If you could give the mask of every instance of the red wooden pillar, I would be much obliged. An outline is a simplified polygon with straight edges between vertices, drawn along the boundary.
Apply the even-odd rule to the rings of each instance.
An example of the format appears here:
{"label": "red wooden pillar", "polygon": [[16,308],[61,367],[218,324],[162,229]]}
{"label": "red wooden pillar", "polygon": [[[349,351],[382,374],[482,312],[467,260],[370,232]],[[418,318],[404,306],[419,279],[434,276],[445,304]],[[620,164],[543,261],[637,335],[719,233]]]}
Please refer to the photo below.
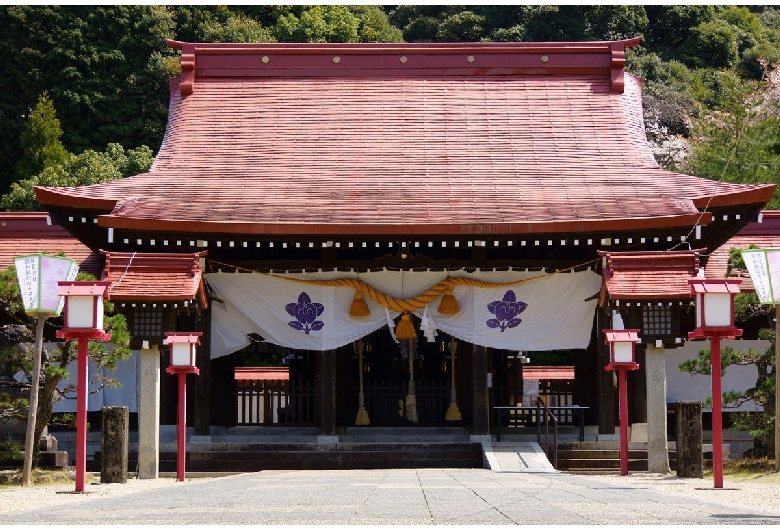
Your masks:
{"label": "red wooden pillar", "polygon": [[713,461],[714,488],[723,488],[723,465],[722,406],[721,375],[721,363],[720,336],[715,335],[711,339],[711,379],[713,403],[712,412]]}
{"label": "red wooden pillar", "polygon": [[620,438],[620,448],[621,476],[628,476],[628,403],[627,374],[627,369],[618,369],[619,395]]}
{"label": "red wooden pillar", "polygon": [[84,338],[79,338],[77,342],[78,345],[77,352],[77,443],[76,449],[75,492],[83,492],[85,487],[87,414],[88,378],[88,339]]}

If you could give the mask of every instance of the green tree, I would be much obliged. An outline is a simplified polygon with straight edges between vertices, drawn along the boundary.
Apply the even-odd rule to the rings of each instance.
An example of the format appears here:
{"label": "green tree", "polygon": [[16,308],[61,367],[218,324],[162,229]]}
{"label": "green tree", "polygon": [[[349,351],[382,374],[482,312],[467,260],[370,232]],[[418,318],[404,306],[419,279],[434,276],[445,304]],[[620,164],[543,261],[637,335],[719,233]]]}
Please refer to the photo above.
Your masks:
{"label": "green tree", "polygon": [[686,66],[677,60],[665,61],[655,53],[651,53],[643,46],[627,54],[627,70],[645,80],[643,92],[643,106],[647,136],[654,147],[656,158],[661,166],[669,170],[678,171],[687,154],[687,143],[682,140],[690,136],[692,120],[698,115],[700,107],[689,89],[696,75]]}
{"label": "green tree", "polygon": [[[0,422],[11,418],[26,421],[29,401],[24,398],[12,397],[9,390],[29,389],[33,362],[34,341],[32,329],[34,325],[24,312],[14,265],[0,273],[0,304],[7,318],[18,323],[0,327],[0,375],[7,377],[0,378],[0,411]],[[77,359],[77,341],[62,341],[50,350],[44,348],[41,361],[41,380],[34,438],[38,440],[52,419],[54,404],[60,400],[74,397],[76,388],[67,384],[61,391],[58,386],[68,379],[68,365]],[[101,342],[89,341],[89,357],[91,365],[114,370],[117,362],[128,358],[132,352],[129,348],[130,338],[125,317],[115,312],[112,303],[105,301],[104,329],[111,334],[110,348]],[[96,381],[99,389],[118,386],[118,382],[112,378],[101,377]],[[19,383],[8,377],[20,371],[26,373],[26,380]],[[95,280],[94,276],[80,272],[76,280]],[[37,466],[39,450],[38,444],[34,444],[33,466]],[[47,322],[50,326],[61,327],[61,317]]]}
{"label": "green tree", "polygon": [[485,34],[485,18],[471,11],[465,10],[448,17],[439,24],[436,37],[438,41],[446,42],[450,41],[461,42],[477,42],[481,40]]}
{"label": "green tree", "polygon": [[30,114],[29,121],[20,139],[23,155],[16,167],[17,178],[26,178],[37,174],[47,168],[64,163],[70,156],[59,139],[63,133],[52,102],[45,91],[39,98],[35,107]]}
{"label": "green tree", "polygon": [[405,38],[410,41],[466,42],[487,41],[536,41],[603,40],[630,38],[643,34],[649,21],[643,6],[491,6],[473,5],[469,6],[397,6],[390,13],[390,20],[403,30]]}
{"label": "green tree", "polygon": [[645,35],[648,30],[649,19],[644,6],[622,5],[599,5],[592,8],[587,14],[589,27],[588,33],[590,38],[594,40],[617,40],[633,38]]}
{"label": "green tree", "polygon": [[197,40],[201,42],[211,42],[238,43],[243,42],[250,43],[275,42],[275,39],[270,29],[266,28],[259,22],[245,15],[239,14],[229,16],[224,22],[213,19],[209,19],[199,24],[196,32]]}
{"label": "green tree", "polygon": [[387,15],[379,6],[363,5],[350,6],[350,10],[359,19],[358,32],[358,38],[359,42],[367,43],[380,42],[394,43],[403,42],[403,35],[400,29],[393,26],[388,19]]}
{"label": "green tree", "polygon": [[763,23],[761,17],[744,6],[724,6],[720,16],[733,27],[737,36],[740,59],[739,68],[741,75],[759,80],[765,72],[764,64],[776,64],[780,59],[780,51],[778,47],[778,33]]}
{"label": "green tree", "polygon": [[645,7],[648,17],[648,32],[646,36],[646,45],[667,60],[678,58],[678,51],[690,34],[693,28],[703,23],[713,21],[716,16],[716,6],[682,5],[650,5]]}
{"label": "green tree", "polygon": [[9,5],[0,7],[0,53],[4,59],[0,63],[0,147],[0,193],[6,193],[15,178],[14,170],[22,154],[20,139],[30,112],[42,92],[47,91],[56,109],[64,134],[60,140],[69,152],[79,153],[87,149],[102,150],[109,143],[118,143],[132,149],[146,144],[156,151],[161,142],[165,128],[169,95],[167,70],[163,58],[177,55],[175,51],[167,48],[164,39],[174,37],[174,22],[170,11],[164,6],[138,5],[97,6]]}
{"label": "green tree", "polygon": [[36,211],[41,210],[34,193],[34,186],[71,187],[95,184],[147,172],[153,161],[152,150],[145,146],[128,150],[117,144],[109,144],[105,152],[86,151],[77,156],[73,156],[64,164],[47,168],[37,175],[12,184],[11,190],[0,198],[0,211]]}
{"label": "green tree", "polygon": [[[723,347],[721,351],[722,376],[730,366],[755,366],[757,370],[757,378],[754,386],[746,389],[722,391],[722,402],[724,409],[735,408],[751,401],[763,407],[763,412],[735,412],[730,415],[734,429],[748,431],[767,452],[770,457],[774,459],[774,423],[776,419],[776,408],[775,395],[776,375],[772,370],[775,365],[777,338],[770,324],[775,315],[774,306],[761,304],[754,293],[740,293],[735,299],[735,315],[738,321],[760,318],[766,327],[759,329],[759,338],[769,342],[769,346],[763,351],[751,350],[740,350],[730,347]],[[678,368],[682,371],[691,374],[711,375],[710,350],[700,350],[696,358],[687,360],[679,364]],[[727,276],[734,276],[747,272],[740,250],[731,248],[727,271]],[[711,398],[707,398],[707,404],[711,404]]]}
{"label": "green tree", "polygon": [[691,65],[699,67],[708,66],[718,68],[729,68],[734,66],[739,58],[739,43],[736,28],[719,20],[710,22],[705,22],[692,28],[688,37],[681,47],[683,61]]}
{"label": "green tree", "polygon": [[388,15],[391,23],[402,30],[404,40],[410,42],[431,42],[435,40],[440,22],[444,17],[444,12],[447,6],[425,5],[400,5],[391,10]]}
{"label": "green tree", "polygon": [[305,8],[297,14],[292,12],[279,18],[273,30],[278,42],[310,42],[314,43],[337,42],[345,43],[358,41],[360,21],[346,6],[326,5],[305,6]]}
{"label": "green tree", "polygon": [[[714,107],[714,112],[706,114],[696,121],[692,141],[692,149],[687,162],[687,171],[694,175],[727,182],[753,184],[762,183],[776,183],[780,168],[780,121],[777,104],[772,97],[771,86],[767,80],[757,81],[744,80],[729,72],[712,72],[704,80],[700,98]],[[780,209],[780,195],[776,192],[766,209]]]}

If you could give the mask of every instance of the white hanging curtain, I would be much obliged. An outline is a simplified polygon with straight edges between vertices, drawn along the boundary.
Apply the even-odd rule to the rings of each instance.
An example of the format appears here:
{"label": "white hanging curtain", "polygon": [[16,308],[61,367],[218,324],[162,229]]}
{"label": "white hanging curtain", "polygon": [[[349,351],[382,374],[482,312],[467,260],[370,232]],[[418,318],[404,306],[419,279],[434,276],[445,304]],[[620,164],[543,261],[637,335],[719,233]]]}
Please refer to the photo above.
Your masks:
{"label": "white hanging curtain", "polygon": [[[277,275],[254,273],[206,273],[206,280],[221,301],[212,303],[212,359],[229,354],[248,345],[247,334],[257,333],[269,342],[289,348],[322,351],[346,345],[388,324],[386,306],[364,295],[371,315],[356,317],[350,316],[349,309],[356,292],[355,284],[343,285],[339,281],[360,280],[381,294],[380,298],[407,299],[418,296],[448,278],[463,278],[497,285],[456,285],[451,289],[461,309],[454,315],[441,315],[437,311],[441,295],[412,312],[428,322],[430,329],[438,329],[467,342],[494,348],[529,351],[586,348],[590,340],[601,277],[592,271],[555,273],[478,271],[473,273],[460,270],[436,272],[384,271],[360,273],[331,272]],[[394,319],[401,313],[397,308],[390,308],[389,315]],[[315,281],[303,283],[294,279]]]}

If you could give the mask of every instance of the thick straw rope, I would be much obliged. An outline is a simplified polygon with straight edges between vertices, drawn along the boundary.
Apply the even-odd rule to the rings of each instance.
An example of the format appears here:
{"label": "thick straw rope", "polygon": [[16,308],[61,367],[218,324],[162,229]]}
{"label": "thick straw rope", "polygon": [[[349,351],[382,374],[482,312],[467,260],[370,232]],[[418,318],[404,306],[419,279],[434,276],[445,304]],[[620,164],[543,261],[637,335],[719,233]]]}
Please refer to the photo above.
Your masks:
{"label": "thick straw rope", "polygon": [[502,287],[522,284],[527,282],[541,279],[592,264],[599,259],[595,259],[585,263],[551,273],[544,274],[530,278],[502,283],[487,282],[470,278],[458,277],[449,277],[420,294],[409,298],[396,298],[381,292],[358,278],[347,278],[331,280],[318,280],[306,279],[283,276],[246,269],[229,264],[211,261],[211,263],[257,274],[262,274],[276,278],[312,285],[340,287],[350,287],[362,293],[378,304],[391,310],[402,311],[412,311],[424,309],[426,305],[443,294],[445,290],[458,286],[468,286],[486,288]]}

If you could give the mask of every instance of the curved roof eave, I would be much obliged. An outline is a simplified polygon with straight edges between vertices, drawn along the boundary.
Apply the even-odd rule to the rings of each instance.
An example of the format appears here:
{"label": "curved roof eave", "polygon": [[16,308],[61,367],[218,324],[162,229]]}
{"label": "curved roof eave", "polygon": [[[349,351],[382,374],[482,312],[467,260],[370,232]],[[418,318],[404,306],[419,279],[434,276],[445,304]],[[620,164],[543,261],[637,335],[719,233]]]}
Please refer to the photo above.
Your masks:
{"label": "curved roof eave", "polygon": [[49,206],[64,209],[83,209],[92,211],[109,213],[116,207],[117,199],[103,198],[99,198],[83,195],[72,194],[73,188],[63,188],[34,186],[37,201],[44,207]]}
{"label": "curved roof eave", "polygon": [[711,221],[711,214],[695,212],[690,214],[624,219],[601,219],[566,221],[491,223],[480,222],[464,223],[400,224],[310,223],[257,223],[156,219],[106,215],[98,215],[98,225],[107,228],[157,232],[252,235],[257,236],[381,236],[438,234],[442,236],[547,234],[558,233],[593,233],[614,231],[618,223],[621,231],[661,229],[689,228],[696,224],[705,224]]}
{"label": "curved roof eave", "polygon": [[761,208],[770,201],[777,187],[777,184],[765,184],[747,188],[743,190],[726,192],[692,199],[694,205],[699,209],[730,207],[745,205],[761,205]]}

